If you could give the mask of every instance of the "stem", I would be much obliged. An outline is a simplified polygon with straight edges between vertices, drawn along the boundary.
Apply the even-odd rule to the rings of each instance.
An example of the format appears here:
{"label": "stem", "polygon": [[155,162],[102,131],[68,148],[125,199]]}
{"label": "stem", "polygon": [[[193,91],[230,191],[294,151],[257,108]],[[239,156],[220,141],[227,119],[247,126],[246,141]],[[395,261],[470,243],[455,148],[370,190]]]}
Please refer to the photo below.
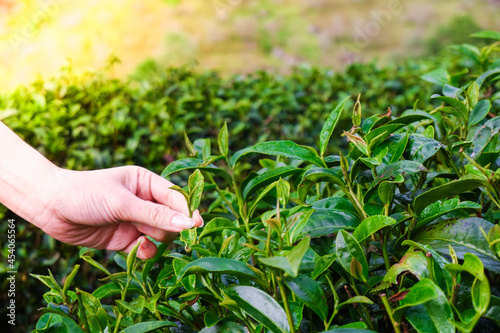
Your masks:
{"label": "stem", "polygon": [[239,215],[233,207],[231,202],[227,200],[226,196],[222,193],[222,191],[218,185],[214,180],[212,175],[211,174],[207,172],[206,174],[208,177],[212,184],[216,186],[216,190],[219,195],[226,204],[233,215],[238,219],[239,219]]}
{"label": "stem", "polygon": [[388,314],[394,329],[396,333],[400,333],[400,326],[398,322],[396,322],[393,316],[393,312],[386,295],[385,293],[379,295],[386,310]]}
{"label": "stem", "polygon": [[385,236],[383,232],[381,231],[380,233],[380,237],[382,252],[385,265],[387,271],[389,271],[391,266],[390,264],[390,260],[388,254],[387,245],[387,241]]}
{"label": "stem", "polygon": [[85,332],[88,333],[90,333],[90,329],[86,315],[85,310],[85,306],[84,308],[82,297],[80,292],[78,290],[77,292],[77,296],[79,304],[80,315],[83,322]]}
{"label": "stem", "polygon": [[285,288],[282,282],[282,275],[279,277],[277,277],[279,287],[282,299],[285,307],[285,311],[287,315],[288,322],[290,327],[290,331],[291,333],[295,333],[295,329],[293,321],[293,319],[289,305],[288,300],[286,293]]}

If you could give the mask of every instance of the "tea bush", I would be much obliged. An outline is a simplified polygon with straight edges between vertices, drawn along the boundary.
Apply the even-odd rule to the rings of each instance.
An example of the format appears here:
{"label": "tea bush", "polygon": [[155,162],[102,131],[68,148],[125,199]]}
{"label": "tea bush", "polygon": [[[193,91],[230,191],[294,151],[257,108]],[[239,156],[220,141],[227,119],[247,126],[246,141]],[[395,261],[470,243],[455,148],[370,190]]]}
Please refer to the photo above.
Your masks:
{"label": "tea bush", "polygon": [[[162,173],[192,192],[192,209],[199,203],[203,181],[203,218],[208,222],[203,229],[183,231],[173,250],[163,245],[154,260],[136,260],[134,253],[115,255],[115,269],[107,266],[101,252],[93,258],[87,248],[80,251],[82,267],[75,265],[77,259],[61,251],[65,267],[56,267],[61,277],[33,275],[51,290],[43,296],[48,304],[37,324],[37,331],[106,331],[147,332],[158,328],[175,332],[174,323],[185,330],[212,332],[223,330],[259,332],[334,331],[338,327],[384,331],[472,331],[478,324],[483,331],[499,323],[499,196],[499,70],[498,43],[479,49],[464,45],[454,48],[465,55],[450,62],[448,68],[433,69],[424,63],[404,68],[377,69],[374,65],[355,65],[338,74],[303,68],[284,79],[262,72],[249,77],[235,77],[225,81],[213,73],[196,74],[188,69],[173,69],[135,86],[100,76],[78,80],[68,73],[57,81],[22,88],[2,99],[2,108],[14,111],[5,122],[59,164],[70,168],[97,167],[134,163],[157,170],[166,153],[172,161]],[[80,269],[88,271],[106,277],[100,286],[81,280]],[[360,102],[340,91],[362,92]],[[477,36],[500,40],[495,32],[483,32]],[[338,139],[341,127],[350,144]],[[172,148],[187,144],[188,151],[176,151]],[[422,76],[434,86],[418,80]],[[432,91],[441,93],[428,99]],[[24,104],[27,111],[16,112]]]}

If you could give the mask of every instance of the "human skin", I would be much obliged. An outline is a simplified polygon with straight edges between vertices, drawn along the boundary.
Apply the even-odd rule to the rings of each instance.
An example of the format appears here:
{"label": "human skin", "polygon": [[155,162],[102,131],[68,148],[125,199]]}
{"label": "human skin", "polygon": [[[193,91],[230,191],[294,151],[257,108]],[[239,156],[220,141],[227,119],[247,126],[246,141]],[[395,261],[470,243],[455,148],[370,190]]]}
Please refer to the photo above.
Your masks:
{"label": "human skin", "polygon": [[15,134],[4,124],[0,122],[0,202],[22,218],[30,222],[54,238],[66,243],[100,249],[129,251],[140,241],[137,254],[139,258],[146,259],[153,257],[157,251],[156,244],[143,235],[147,235],[160,242],[171,242],[181,230],[204,225],[198,210],[194,212],[191,219],[185,198],[178,192],[170,189],[172,183],[146,169],[135,166],[128,166],[92,171],[72,171],[57,167]]}

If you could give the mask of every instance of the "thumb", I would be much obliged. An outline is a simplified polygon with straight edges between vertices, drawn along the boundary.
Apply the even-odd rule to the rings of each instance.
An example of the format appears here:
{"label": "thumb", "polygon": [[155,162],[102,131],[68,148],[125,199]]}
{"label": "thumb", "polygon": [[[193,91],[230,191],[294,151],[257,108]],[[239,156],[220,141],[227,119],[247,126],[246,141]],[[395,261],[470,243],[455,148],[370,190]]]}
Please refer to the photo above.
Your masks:
{"label": "thumb", "polygon": [[122,215],[129,221],[142,223],[151,226],[151,227],[168,231],[177,232],[194,227],[196,223],[193,219],[182,213],[176,211],[165,205],[141,199],[132,195],[130,199],[127,203],[127,212]]}

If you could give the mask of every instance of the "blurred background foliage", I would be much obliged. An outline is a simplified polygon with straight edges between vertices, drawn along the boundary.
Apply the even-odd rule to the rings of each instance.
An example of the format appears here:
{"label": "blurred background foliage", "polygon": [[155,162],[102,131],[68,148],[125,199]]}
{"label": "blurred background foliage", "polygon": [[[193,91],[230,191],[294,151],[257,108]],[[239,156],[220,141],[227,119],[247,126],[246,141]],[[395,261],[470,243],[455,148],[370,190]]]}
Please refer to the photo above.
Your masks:
{"label": "blurred background foliage", "polygon": [[182,65],[195,60],[201,68],[216,69],[220,74],[251,73],[258,69],[263,69],[286,74],[296,65],[306,63],[319,67],[341,69],[353,61],[370,61],[376,58],[382,63],[434,54],[450,43],[470,42],[469,34],[480,29],[500,30],[499,0],[445,0],[441,1],[423,0],[412,2],[397,0],[259,0],[89,0],[82,2],[71,0],[0,0],[0,64],[0,88],[10,89],[21,83],[31,82],[39,75],[45,78],[54,76],[69,59],[78,72],[99,69],[105,65],[110,54],[116,54],[122,62],[113,70],[116,77],[125,77],[141,63],[155,61],[161,66]]}
{"label": "blurred background foliage", "polygon": [[[335,104],[347,95],[362,94],[363,114],[385,113],[388,106],[396,114],[412,108],[428,110],[434,107],[429,97],[442,87],[420,79],[422,75],[440,67],[447,68],[450,73],[469,72],[465,79],[475,78],[474,63],[446,46],[465,42],[477,45],[481,40],[471,40],[468,35],[481,29],[500,30],[500,1],[421,1],[414,3],[392,0],[292,0],[288,1],[200,0],[109,0],[77,2],[72,0],[0,0],[0,119],[57,165],[78,170],[101,168],[130,164],[140,165],[158,173],[172,160],[186,156],[184,132],[194,141],[198,138],[214,137],[223,123],[228,121],[232,151],[260,141],[285,138],[314,146],[323,122]],[[46,274],[49,267],[60,282],[78,260],[78,248],[59,243],[3,208],[0,221],[17,218],[17,299],[19,331],[26,331],[34,327],[45,289],[28,274]],[[82,267],[75,283],[82,288],[94,289],[98,282],[94,271],[81,261]],[[5,238],[1,237],[0,287],[5,290],[6,255]],[[343,147],[347,141],[339,136],[348,126],[350,114],[337,127],[332,146]],[[115,254],[99,251],[94,257],[105,263]],[[0,234],[6,235],[7,223],[0,223]],[[1,305],[8,299],[1,293]]]}

